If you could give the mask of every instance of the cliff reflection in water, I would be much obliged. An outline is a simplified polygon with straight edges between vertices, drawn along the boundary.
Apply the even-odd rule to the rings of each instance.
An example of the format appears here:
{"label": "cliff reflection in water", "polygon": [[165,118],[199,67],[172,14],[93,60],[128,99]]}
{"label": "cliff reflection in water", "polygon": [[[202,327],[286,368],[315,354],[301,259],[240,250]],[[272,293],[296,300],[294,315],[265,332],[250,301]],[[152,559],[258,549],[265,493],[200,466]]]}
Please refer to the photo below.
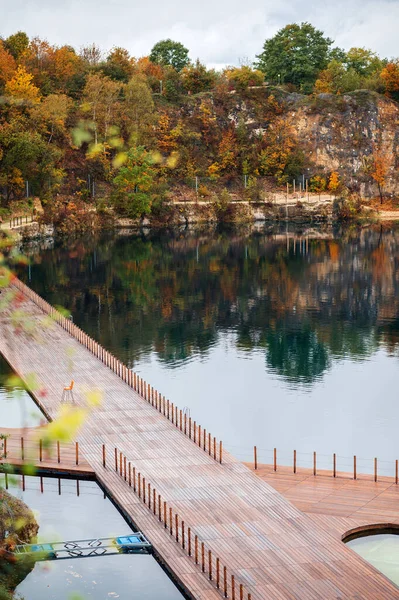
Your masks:
{"label": "cliff reflection in water", "polygon": [[328,369],[334,360],[350,357],[357,359],[369,358],[381,345],[392,353],[399,342],[399,229],[389,229],[383,233],[378,228],[346,233],[335,237],[331,234],[295,235],[257,233],[249,236],[233,232],[205,234],[169,233],[91,238],[57,245],[54,249],[32,254],[30,272],[25,269],[20,276],[50,302],[68,307],[78,325],[131,366],[154,352],[159,360],[171,368],[180,366],[188,360],[206,356],[225,334],[234,333],[237,350],[248,353],[264,351],[266,367],[294,385],[301,384],[310,385]]}

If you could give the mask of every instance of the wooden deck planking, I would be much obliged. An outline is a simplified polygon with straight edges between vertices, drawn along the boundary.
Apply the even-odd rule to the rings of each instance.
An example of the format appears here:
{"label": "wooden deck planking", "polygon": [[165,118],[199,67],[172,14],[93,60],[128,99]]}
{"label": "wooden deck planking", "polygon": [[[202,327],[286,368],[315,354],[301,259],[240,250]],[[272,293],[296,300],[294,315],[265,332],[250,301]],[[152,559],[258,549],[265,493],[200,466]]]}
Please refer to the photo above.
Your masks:
{"label": "wooden deck planking", "polygon": [[[11,325],[9,312],[3,311],[0,321],[0,351],[24,379],[33,371],[46,390],[46,396],[38,399],[52,418],[57,415],[63,385],[73,378],[77,384],[77,404],[86,405],[83,389],[101,389],[104,394],[103,403],[87,419],[78,437],[82,452],[102,484],[122,509],[150,539],[169,568],[193,598],[206,599],[220,597],[213,584],[186,553],[113,468],[113,449],[116,445],[146,478],[193,531],[235,576],[237,584],[244,583],[246,593],[251,591],[253,600],[289,598],[300,600],[339,598],[381,600],[399,597],[398,589],[337,539],[333,531],[325,528],[322,522],[300,511],[276,490],[227,453],[221,466],[190,440],[66,332],[55,324],[44,329],[44,314],[27,298],[23,303],[23,309],[34,326],[35,335],[21,333],[16,337]],[[107,445],[107,469],[102,466],[101,443]],[[67,356],[74,355],[74,363],[71,371]]]}
{"label": "wooden deck planking", "polygon": [[[0,427],[0,433],[7,435],[7,457],[0,459],[0,465],[7,464],[14,467],[31,466],[43,473],[48,472],[49,474],[66,473],[78,476],[94,476],[95,474],[92,468],[82,454],[78,451],[78,466],[76,463],[76,448],[74,443],[59,443],[60,455],[60,462],[58,462],[58,457],[57,444],[53,443],[49,448],[42,446],[42,460],[40,460],[40,444],[39,440],[44,436],[44,427],[30,428],[29,427],[20,429]],[[22,456],[21,437],[23,440],[23,454]]]}
{"label": "wooden deck planking", "polygon": [[363,474],[355,480],[350,474],[343,473],[334,478],[331,474],[324,472],[315,476],[310,469],[299,469],[294,474],[292,467],[279,466],[275,473],[272,465],[259,465],[255,472],[252,465],[248,464],[257,476],[273,487],[300,510],[308,515],[326,530],[332,532],[339,540],[349,530],[368,525],[386,523],[399,525],[399,486],[392,477],[379,477],[376,483],[372,476]]}

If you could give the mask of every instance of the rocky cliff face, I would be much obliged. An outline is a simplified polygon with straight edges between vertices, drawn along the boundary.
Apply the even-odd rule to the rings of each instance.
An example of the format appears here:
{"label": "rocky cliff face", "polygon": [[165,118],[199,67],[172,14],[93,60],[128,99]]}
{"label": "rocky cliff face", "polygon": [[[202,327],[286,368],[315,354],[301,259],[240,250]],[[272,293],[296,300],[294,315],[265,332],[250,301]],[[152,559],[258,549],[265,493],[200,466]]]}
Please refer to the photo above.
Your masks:
{"label": "rocky cliff face", "polygon": [[359,91],[343,96],[320,95],[310,103],[298,100],[292,104],[295,112],[294,123],[295,132],[301,142],[305,144],[311,161],[316,168],[320,167],[328,172],[335,170],[342,174],[344,180],[351,189],[366,197],[377,195],[377,188],[367,171],[373,156],[373,152],[383,156],[387,163],[387,169],[385,191],[387,195],[399,195],[399,174],[398,170],[399,156],[399,104],[376,94],[366,91]]}
{"label": "rocky cliff face", "polygon": [[384,191],[387,196],[399,195],[399,104],[378,94],[364,89],[344,95],[321,94],[315,97],[296,94],[284,94],[279,90],[258,90],[257,97],[237,104],[229,117],[238,124],[239,115],[243,113],[247,115],[245,119],[247,126],[257,133],[267,133],[270,123],[260,118],[253,106],[261,103],[265,105],[270,94],[274,94],[278,100],[284,107],[284,117],[287,126],[305,153],[308,163],[305,175],[310,176],[323,172],[327,174],[334,170],[339,172],[343,180],[352,192],[357,192],[364,197],[378,196],[377,186],[369,174],[374,152],[383,155],[387,163],[386,183]]}

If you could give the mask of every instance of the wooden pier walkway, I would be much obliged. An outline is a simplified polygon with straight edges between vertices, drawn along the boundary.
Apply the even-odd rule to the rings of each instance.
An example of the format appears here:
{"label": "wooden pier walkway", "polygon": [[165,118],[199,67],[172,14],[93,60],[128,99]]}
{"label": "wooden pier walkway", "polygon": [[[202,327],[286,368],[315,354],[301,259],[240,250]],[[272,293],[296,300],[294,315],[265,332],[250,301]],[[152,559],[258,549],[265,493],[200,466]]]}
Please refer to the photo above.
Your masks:
{"label": "wooden pier walkway", "polygon": [[[182,414],[117,361],[113,360],[69,322],[53,314],[61,326],[47,317],[48,306],[17,281],[18,318],[29,324],[25,330],[22,323],[15,328],[14,307],[3,309],[0,315],[0,351],[18,374],[27,382],[30,373],[35,373],[43,393],[35,395],[38,402],[53,419],[58,414],[63,386],[73,378],[76,383],[76,403],[87,408],[86,390],[99,390],[103,396],[102,403],[88,415],[78,435],[80,451],[96,474],[97,478],[121,509],[149,539],[160,559],[191,599],[206,600],[227,597],[236,600],[327,600],[331,599],[384,600],[399,598],[399,590],[381,574],[343,544],[334,534],[296,507],[274,488],[229,454],[224,452],[221,464],[219,445],[197,428],[194,443],[193,424],[182,420]],[[103,463],[105,446],[106,467]]]}
{"label": "wooden pier walkway", "polygon": [[79,450],[79,445],[73,442],[54,442],[50,444],[44,443],[47,438],[45,427],[25,428],[18,429],[0,427],[0,434],[7,436],[0,444],[0,468],[4,465],[10,465],[17,468],[33,466],[36,472],[41,474],[58,475],[68,474],[81,477],[95,477],[94,471]]}

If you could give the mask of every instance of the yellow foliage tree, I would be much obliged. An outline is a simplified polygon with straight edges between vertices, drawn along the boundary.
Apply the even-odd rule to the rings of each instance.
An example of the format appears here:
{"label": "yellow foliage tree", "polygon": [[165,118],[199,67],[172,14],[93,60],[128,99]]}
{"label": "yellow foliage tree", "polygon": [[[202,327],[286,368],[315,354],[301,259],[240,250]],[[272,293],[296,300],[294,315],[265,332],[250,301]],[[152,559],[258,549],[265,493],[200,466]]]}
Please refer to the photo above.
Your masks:
{"label": "yellow foliage tree", "polygon": [[341,185],[341,184],[338,172],[334,171],[330,174],[330,175],[328,183],[328,190],[334,194],[335,195],[338,191]]}
{"label": "yellow foliage tree", "polygon": [[6,95],[10,96],[15,99],[27,101],[31,103],[38,103],[40,100],[40,93],[38,88],[32,83],[33,77],[23,66],[19,66],[13,77],[6,83],[5,90]]}

